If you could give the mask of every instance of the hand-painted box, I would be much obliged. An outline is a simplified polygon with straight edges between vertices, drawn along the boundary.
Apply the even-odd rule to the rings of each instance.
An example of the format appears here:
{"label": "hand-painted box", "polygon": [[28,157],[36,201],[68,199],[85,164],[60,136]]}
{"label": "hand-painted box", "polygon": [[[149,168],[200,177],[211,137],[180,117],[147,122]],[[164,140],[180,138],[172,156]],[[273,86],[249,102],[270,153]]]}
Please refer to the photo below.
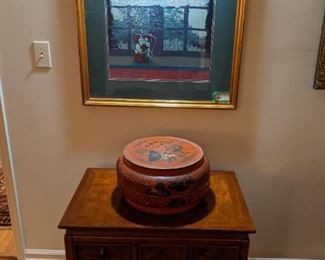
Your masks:
{"label": "hand-painted box", "polygon": [[129,204],[141,211],[153,214],[172,214],[184,212],[196,206],[209,189],[210,170],[209,163],[200,146],[190,141],[180,138],[164,136],[157,136],[138,139],[127,145],[117,162],[117,178],[118,186],[123,190],[125,197]]}

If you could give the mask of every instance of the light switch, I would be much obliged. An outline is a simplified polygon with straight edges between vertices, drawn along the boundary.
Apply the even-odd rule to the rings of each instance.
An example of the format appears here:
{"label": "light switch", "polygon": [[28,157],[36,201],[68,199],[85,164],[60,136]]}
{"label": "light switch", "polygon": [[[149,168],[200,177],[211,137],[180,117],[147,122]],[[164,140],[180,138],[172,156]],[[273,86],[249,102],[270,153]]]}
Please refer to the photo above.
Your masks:
{"label": "light switch", "polygon": [[47,41],[33,41],[34,53],[35,65],[38,67],[51,68],[52,66],[50,48],[50,43]]}

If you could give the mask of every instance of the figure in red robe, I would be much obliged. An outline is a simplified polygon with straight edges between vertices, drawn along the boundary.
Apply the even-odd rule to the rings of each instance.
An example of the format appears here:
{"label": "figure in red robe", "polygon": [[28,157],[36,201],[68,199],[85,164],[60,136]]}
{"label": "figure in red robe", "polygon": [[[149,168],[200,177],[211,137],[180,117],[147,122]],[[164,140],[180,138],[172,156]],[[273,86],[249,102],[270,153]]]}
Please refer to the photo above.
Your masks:
{"label": "figure in red robe", "polygon": [[153,50],[155,45],[156,39],[152,34],[148,34],[144,35],[140,34],[136,34],[134,38],[135,48],[134,60],[139,63],[150,63],[152,60],[153,54]]}

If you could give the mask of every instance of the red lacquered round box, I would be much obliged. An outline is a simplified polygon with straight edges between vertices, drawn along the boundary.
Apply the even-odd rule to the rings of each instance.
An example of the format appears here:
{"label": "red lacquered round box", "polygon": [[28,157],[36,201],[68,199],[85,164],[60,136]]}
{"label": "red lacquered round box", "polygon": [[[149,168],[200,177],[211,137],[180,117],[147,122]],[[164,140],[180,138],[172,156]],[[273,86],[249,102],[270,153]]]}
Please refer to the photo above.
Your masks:
{"label": "red lacquered round box", "polygon": [[127,145],[123,151],[117,162],[117,181],[118,185],[122,190],[127,201],[130,205],[141,211],[153,214],[174,214],[186,211],[196,206],[209,189],[210,170],[209,163],[200,146],[190,141],[180,138],[165,136],[157,136],[138,139]]}

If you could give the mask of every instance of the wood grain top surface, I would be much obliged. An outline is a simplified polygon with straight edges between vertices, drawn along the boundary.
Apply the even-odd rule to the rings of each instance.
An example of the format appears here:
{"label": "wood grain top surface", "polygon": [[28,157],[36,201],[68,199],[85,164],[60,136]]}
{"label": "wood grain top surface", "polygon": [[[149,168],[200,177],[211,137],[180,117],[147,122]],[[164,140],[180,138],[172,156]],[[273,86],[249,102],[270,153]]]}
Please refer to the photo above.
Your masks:
{"label": "wood grain top surface", "polygon": [[59,224],[59,228],[64,229],[83,229],[135,230],[150,230],[160,228],[163,230],[194,231],[192,230],[205,231],[211,231],[249,233],[255,233],[255,227],[250,215],[243,197],[234,172],[226,172],[212,171],[210,181],[211,190],[198,206],[187,212],[180,214],[168,216],[152,215],[140,212],[129,206],[122,195],[121,191],[116,186],[116,173],[114,169],[89,168],[86,172],[81,181]]}

